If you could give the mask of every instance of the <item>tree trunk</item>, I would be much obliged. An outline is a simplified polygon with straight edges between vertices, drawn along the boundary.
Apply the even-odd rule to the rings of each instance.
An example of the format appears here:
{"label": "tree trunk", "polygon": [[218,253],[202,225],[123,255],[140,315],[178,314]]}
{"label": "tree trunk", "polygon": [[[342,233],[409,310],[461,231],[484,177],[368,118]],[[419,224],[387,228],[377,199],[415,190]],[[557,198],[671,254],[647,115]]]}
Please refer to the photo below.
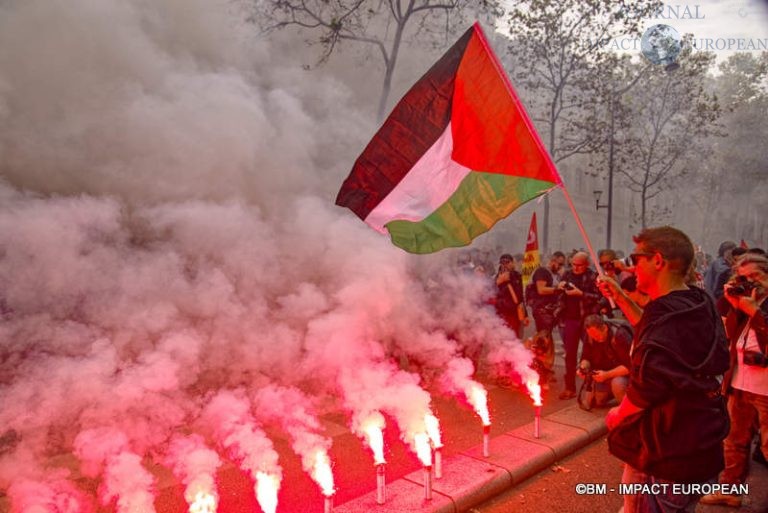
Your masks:
{"label": "tree trunk", "polygon": [[379,103],[377,114],[377,121],[379,124],[383,121],[386,111],[386,107],[391,87],[391,82],[394,68],[386,64],[385,74],[381,93]]}
{"label": "tree trunk", "polygon": [[391,88],[392,80],[397,60],[403,32],[407,19],[407,15],[398,23],[389,57],[385,62],[385,74],[377,114],[377,120],[380,124],[382,122],[386,113],[386,109]]}

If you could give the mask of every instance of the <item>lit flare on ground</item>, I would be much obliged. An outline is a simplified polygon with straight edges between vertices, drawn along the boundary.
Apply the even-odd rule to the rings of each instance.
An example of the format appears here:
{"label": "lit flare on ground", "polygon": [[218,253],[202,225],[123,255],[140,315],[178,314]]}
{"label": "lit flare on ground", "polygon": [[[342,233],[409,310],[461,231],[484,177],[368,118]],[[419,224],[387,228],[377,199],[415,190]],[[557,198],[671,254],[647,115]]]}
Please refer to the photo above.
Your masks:
{"label": "lit flare on ground", "polygon": [[312,472],[312,478],[321,488],[323,495],[327,496],[331,496],[335,493],[334,480],[329,458],[326,452],[319,449],[315,455],[315,461]]}
{"label": "lit flare on ground", "polygon": [[487,392],[480,384],[474,383],[470,385],[468,393],[468,400],[470,404],[481,419],[484,426],[487,426],[491,424],[490,415],[488,407]]}
{"label": "lit flare on ground", "polygon": [[278,501],[278,493],[280,486],[280,479],[275,475],[263,472],[257,472],[256,477],[256,484],[255,488],[257,501],[264,513],[276,513]]}
{"label": "lit flare on ground", "polygon": [[424,418],[427,434],[432,444],[432,447],[436,449],[443,446],[441,439],[441,435],[439,421],[432,413],[427,413]]}
{"label": "lit flare on ground", "polygon": [[187,498],[190,505],[189,508],[189,513],[217,513],[218,497],[215,492],[200,490],[195,493],[191,498]]}
{"label": "lit flare on ground", "polygon": [[418,458],[424,466],[432,466],[432,456],[429,437],[426,433],[416,433],[413,438],[414,447]]}
{"label": "lit flare on ground", "polygon": [[524,383],[533,402],[534,406],[542,406],[542,389],[539,383],[539,379],[538,374],[531,370],[530,373],[524,381]]}
{"label": "lit flare on ground", "polygon": [[383,418],[380,423],[378,418],[371,418],[364,424],[363,429],[370,447],[373,453],[375,464],[382,464],[387,462],[384,457],[383,426]]}

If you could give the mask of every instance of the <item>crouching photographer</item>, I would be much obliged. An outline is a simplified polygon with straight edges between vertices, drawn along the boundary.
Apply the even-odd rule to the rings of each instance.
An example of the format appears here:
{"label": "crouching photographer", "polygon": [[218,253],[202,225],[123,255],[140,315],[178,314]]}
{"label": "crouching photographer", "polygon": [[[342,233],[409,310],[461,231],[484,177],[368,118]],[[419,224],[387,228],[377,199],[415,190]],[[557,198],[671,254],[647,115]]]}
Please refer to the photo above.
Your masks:
{"label": "crouching photographer", "polygon": [[[730,431],[724,442],[725,468],[720,477],[720,483],[743,484],[748,471],[750,444],[759,426],[763,454],[768,454],[768,356],[768,289],[768,259],[761,255],[749,254],[740,259],[736,267],[734,276],[724,285],[724,294],[717,307],[726,316],[725,325],[730,346],[731,368],[724,378],[723,386],[728,398],[728,411],[731,423]],[[704,504],[718,504],[736,507],[741,505],[741,497],[737,495],[710,494],[703,497],[700,502]]]}
{"label": "crouching photographer", "polygon": [[633,333],[628,323],[622,321],[607,319],[597,314],[593,314],[586,317],[584,323],[585,330],[589,338],[585,344],[582,351],[579,373],[583,378],[584,382],[578,395],[578,402],[581,408],[588,410],[595,406],[604,406],[612,397],[620,402],[624,397],[629,380],[629,369],[631,365],[630,355]]}

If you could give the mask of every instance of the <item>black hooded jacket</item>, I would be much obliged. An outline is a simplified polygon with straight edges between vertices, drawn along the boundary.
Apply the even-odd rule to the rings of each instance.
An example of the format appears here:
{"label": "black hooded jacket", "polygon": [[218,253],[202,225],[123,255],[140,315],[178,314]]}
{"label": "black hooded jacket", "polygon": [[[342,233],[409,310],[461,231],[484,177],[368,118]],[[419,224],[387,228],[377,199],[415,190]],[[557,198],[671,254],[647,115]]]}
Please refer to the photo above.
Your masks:
{"label": "black hooded jacket", "polygon": [[728,347],[722,323],[709,296],[701,289],[692,287],[686,290],[672,292],[649,303],[635,329],[630,378],[627,397],[631,402],[645,410],[624,420],[609,436],[609,446],[612,453],[635,468],[660,478],[678,482],[701,482],[715,476],[723,467],[722,441],[728,433],[729,425],[724,399],[720,393],[720,377],[729,367]]}

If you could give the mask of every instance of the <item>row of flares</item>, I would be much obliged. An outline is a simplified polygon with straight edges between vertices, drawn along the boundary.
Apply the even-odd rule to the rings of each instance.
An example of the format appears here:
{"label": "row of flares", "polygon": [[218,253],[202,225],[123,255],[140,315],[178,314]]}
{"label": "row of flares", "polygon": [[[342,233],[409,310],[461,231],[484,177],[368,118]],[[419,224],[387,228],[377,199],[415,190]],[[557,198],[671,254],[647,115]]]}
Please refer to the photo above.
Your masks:
{"label": "row of flares", "polygon": [[[256,500],[264,513],[275,513],[278,506],[278,494],[282,480],[282,469],[277,463],[278,456],[266,434],[258,427],[249,411],[248,404],[232,392],[220,392],[209,404],[207,411],[216,420],[213,438],[253,479]],[[141,457],[130,449],[127,438],[122,432],[108,428],[82,431],[75,441],[75,452],[83,463],[83,474],[103,475],[105,491],[100,498],[104,504],[116,500],[118,512],[140,511],[154,512],[152,488],[153,478],[141,464]],[[165,460],[185,487],[184,496],[189,506],[188,513],[216,513],[219,501],[214,476],[221,463],[216,451],[208,447],[203,436],[192,434],[172,438]],[[331,463],[328,452],[331,442],[309,431],[320,426],[302,418],[306,425],[292,423],[287,429],[293,440],[294,449],[301,454],[303,466],[325,497],[324,511],[328,513],[333,509],[333,497],[336,491]],[[426,412],[420,424],[422,430],[412,433],[405,433],[403,437],[424,467],[424,499],[432,499],[432,477],[442,478],[442,443],[439,419],[431,412]],[[372,451],[377,478],[376,502],[383,505],[386,500],[384,442],[385,418],[379,411],[372,411],[362,420],[358,433]],[[489,457],[489,437],[491,422],[486,391],[479,383],[473,382],[465,390],[466,399],[480,418],[483,426],[483,456]],[[36,485],[26,482],[10,489],[14,513],[30,511],[44,504],[29,502],[29,488]],[[539,420],[541,405],[541,389],[537,382],[530,380],[525,384],[536,408],[535,436],[539,436]],[[46,509],[54,511],[80,511],[70,503],[76,500],[72,497],[69,505],[48,503]],[[126,475],[133,475],[130,486],[114,484]],[[61,502],[62,494],[49,491],[49,496],[57,496],[56,502]],[[306,441],[307,434],[315,439],[308,449]],[[13,504],[15,494],[20,502]]]}
{"label": "row of flares", "polygon": [[[424,468],[424,499],[432,500],[432,475],[437,479],[442,478],[442,450],[443,446],[439,420],[433,413],[426,413],[423,420],[424,431],[415,433],[411,437],[411,447]],[[383,505],[386,501],[386,482],[383,432],[385,427],[385,421],[381,412],[373,412],[362,424],[362,431],[368,446],[372,452],[377,478],[376,502]],[[317,451],[311,476],[320,488],[325,498],[324,513],[331,513],[333,506],[332,499],[335,493],[334,479],[328,455],[323,451]],[[483,428],[483,457],[489,457],[489,436],[491,423],[487,392],[479,383],[472,383],[467,391],[467,400],[480,418]],[[275,513],[277,506],[277,494],[281,481],[270,474],[257,473],[256,482],[257,500],[265,513]],[[195,492],[195,500],[190,504],[189,513],[215,513],[216,506],[215,492],[205,493]],[[534,435],[537,439],[540,435],[541,388],[536,381],[528,381],[526,386],[535,406],[535,420]]]}

